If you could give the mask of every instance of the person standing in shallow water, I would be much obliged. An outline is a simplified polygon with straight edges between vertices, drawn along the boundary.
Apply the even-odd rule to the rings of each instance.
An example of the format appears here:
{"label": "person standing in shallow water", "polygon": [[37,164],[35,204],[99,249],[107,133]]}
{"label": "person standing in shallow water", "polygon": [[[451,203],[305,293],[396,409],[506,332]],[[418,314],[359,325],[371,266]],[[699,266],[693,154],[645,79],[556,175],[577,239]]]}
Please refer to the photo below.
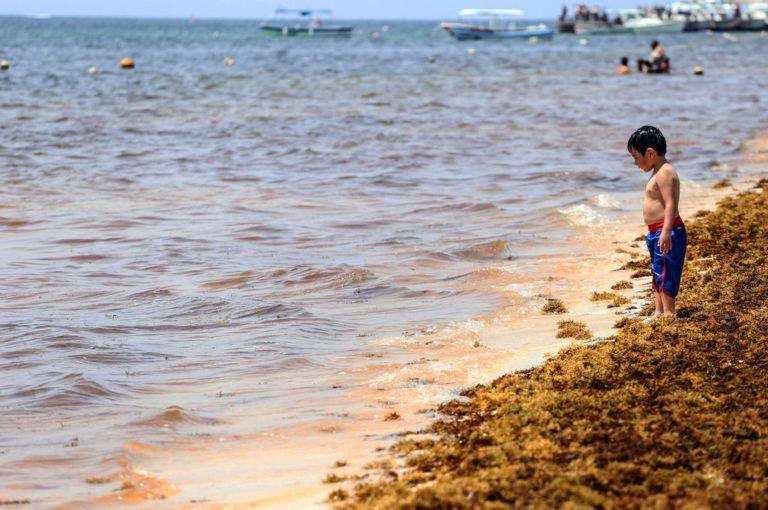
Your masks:
{"label": "person standing in shallow water", "polygon": [[675,314],[675,301],[679,291],[687,244],[687,233],[683,222],[679,215],[680,181],[676,171],[666,158],[667,146],[665,138],[658,128],[646,125],[636,130],[630,137],[627,143],[627,148],[637,166],[644,172],[652,172],[645,188],[643,204],[643,218],[649,229],[646,240],[651,259],[652,287],[655,292],[656,316]]}

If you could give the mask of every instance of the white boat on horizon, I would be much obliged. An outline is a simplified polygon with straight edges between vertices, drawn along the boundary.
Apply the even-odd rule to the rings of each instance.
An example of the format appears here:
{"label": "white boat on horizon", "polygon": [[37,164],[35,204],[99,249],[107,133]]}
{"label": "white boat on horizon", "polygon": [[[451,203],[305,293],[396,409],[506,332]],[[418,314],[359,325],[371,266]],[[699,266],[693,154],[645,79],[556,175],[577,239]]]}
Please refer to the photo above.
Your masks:
{"label": "white boat on horizon", "polygon": [[574,33],[584,35],[607,35],[633,33],[631,29],[624,26],[623,24],[614,22],[594,21],[587,21],[579,20],[575,22],[574,29]]}
{"label": "white boat on horizon", "polygon": [[512,19],[523,15],[523,11],[518,9],[464,9],[459,12],[457,22],[446,22],[440,23],[439,27],[458,40],[511,39],[550,38],[554,36],[555,29],[544,24],[523,27],[519,27]]}
{"label": "white boat on horizon", "polygon": [[683,20],[663,20],[659,18],[647,17],[649,18],[639,18],[625,22],[624,26],[634,33],[679,33],[683,31],[686,22]]}
{"label": "white boat on horizon", "polygon": [[678,33],[683,32],[686,22],[684,19],[668,17],[666,18],[654,13],[650,14],[639,9],[618,9],[611,11],[612,16],[621,18],[623,23],[623,27],[634,33]]}
{"label": "white boat on horizon", "polygon": [[331,10],[325,9],[285,9],[281,8],[274,11],[278,15],[283,15],[282,20],[265,22],[260,25],[260,29],[268,34],[286,37],[306,36],[311,37],[351,37],[353,30],[353,26],[329,25],[323,21],[322,16],[333,14]]}

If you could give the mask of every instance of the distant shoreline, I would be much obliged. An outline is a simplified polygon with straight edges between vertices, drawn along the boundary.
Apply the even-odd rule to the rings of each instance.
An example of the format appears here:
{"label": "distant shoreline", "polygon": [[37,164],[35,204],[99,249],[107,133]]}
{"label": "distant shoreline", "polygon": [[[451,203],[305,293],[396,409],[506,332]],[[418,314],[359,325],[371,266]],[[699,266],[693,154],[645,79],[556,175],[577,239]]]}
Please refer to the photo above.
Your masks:
{"label": "distant shoreline", "polygon": [[[142,20],[165,21],[179,21],[188,22],[193,18],[195,22],[216,21],[234,21],[238,22],[257,21],[262,21],[276,18],[275,14],[262,17],[244,17],[240,18],[222,17],[200,17],[193,14],[182,16],[159,17],[155,16],[121,16],[89,15],[85,14],[71,15],[44,14],[34,15],[7,13],[0,13],[0,19],[7,18],[19,18],[33,20],[65,19],[80,20]],[[455,15],[445,17],[427,18],[394,17],[390,18],[354,18],[332,15],[327,19],[348,21],[367,22],[439,22],[448,19],[455,19]],[[550,18],[520,18],[520,22],[547,22],[556,23],[557,17]]]}

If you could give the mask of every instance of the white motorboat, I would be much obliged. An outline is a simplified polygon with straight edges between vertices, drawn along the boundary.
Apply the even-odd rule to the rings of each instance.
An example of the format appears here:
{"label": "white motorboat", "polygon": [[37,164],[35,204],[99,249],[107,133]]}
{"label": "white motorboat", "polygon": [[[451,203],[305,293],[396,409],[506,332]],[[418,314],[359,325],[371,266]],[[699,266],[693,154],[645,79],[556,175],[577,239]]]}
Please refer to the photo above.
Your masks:
{"label": "white motorboat", "polygon": [[686,21],[677,17],[666,17],[661,16],[656,12],[637,9],[620,9],[610,11],[612,19],[619,18],[623,21],[622,26],[626,29],[634,33],[673,33],[682,32],[685,26]]}
{"label": "white motorboat", "polygon": [[353,32],[353,26],[330,25],[323,22],[321,16],[331,14],[331,10],[321,9],[285,9],[281,8],[274,12],[284,18],[280,20],[262,23],[260,27],[264,33],[286,37],[302,36],[307,37],[350,37]]}
{"label": "white motorboat", "polygon": [[532,26],[518,27],[511,18],[523,15],[523,11],[516,9],[464,9],[459,12],[459,22],[444,22],[438,25],[452,36],[459,40],[504,39],[528,39],[533,37],[542,38],[549,38],[555,35],[555,29],[543,24]]}

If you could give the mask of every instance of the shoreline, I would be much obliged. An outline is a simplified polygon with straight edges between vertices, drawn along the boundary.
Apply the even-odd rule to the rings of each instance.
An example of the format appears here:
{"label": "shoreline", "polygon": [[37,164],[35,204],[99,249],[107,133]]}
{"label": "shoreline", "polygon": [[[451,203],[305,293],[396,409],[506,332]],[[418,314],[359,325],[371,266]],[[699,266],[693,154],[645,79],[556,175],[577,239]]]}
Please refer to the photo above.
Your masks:
{"label": "shoreline", "polygon": [[[675,334],[676,325],[690,319],[696,292],[694,287],[682,295],[678,321],[661,320],[650,326],[628,315],[614,335],[603,337],[596,335],[586,343],[574,342],[555,355],[527,370],[512,371],[487,384],[479,385],[462,393],[464,399],[451,401],[441,406],[441,417],[426,429],[427,435],[411,433],[391,447],[388,468],[372,480],[348,489],[353,485],[340,486],[329,498],[342,508],[412,508],[414,504],[436,507],[443,505],[459,508],[488,504],[525,501],[529,504],[561,505],[569,500],[578,504],[611,504],[597,488],[570,487],[556,499],[525,499],[524,491],[509,499],[497,495],[498,484],[514,483],[503,476],[488,475],[481,469],[486,460],[497,471],[519,468],[520,463],[526,464],[526,472],[535,471],[537,461],[529,462],[520,458],[542,456],[541,463],[553,462],[557,454],[546,451],[555,450],[556,434],[547,434],[547,430],[534,430],[535,439],[527,442],[493,427],[496,414],[510,405],[523,414],[519,406],[535,406],[542,401],[556,399],[551,392],[558,385],[546,379],[555,373],[566,372],[565,384],[570,383],[566,374],[575,373],[584,378],[583,370],[567,366],[574,357],[589,366],[590,352],[621,341],[626,327],[629,335],[655,328],[665,334]],[[705,224],[706,220],[723,214],[721,206],[723,201],[733,205],[749,200],[757,193],[752,193],[755,176],[747,176],[734,183],[726,178],[709,188],[699,187],[693,194],[687,189],[680,213],[692,227],[694,238],[706,237],[716,222]],[[768,159],[768,133],[762,133],[746,143],[747,153],[736,163],[745,165],[763,162]],[[649,307],[647,277],[632,280],[635,284],[635,303]],[[693,280],[690,272],[702,262],[694,259],[703,251],[714,249],[693,245],[693,260],[687,263],[688,281]],[[613,242],[623,249],[633,246],[632,232],[624,229],[624,236]],[[590,321],[583,302],[573,308],[582,312],[581,319],[596,331],[597,320]],[[575,436],[600,426],[598,422],[579,422]],[[519,394],[522,388],[528,388],[529,399],[524,402],[502,393],[513,391]],[[501,459],[484,460],[483,451],[492,448]],[[625,494],[621,503],[611,503],[633,507],[638,502]],[[547,389],[531,389],[530,378],[543,381]],[[622,271],[612,271],[615,283],[624,278]],[[506,442],[489,439],[495,434],[506,435]],[[529,448],[526,454],[510,444],[522,442],[522,449]],[[520,419],[533,423],[538,419],[534,416]],[[578,463],[571,454],[571,471]],[[611,485],[611,491],[621,494],[621,490]],[[509,450],[516,450],[515,456],[509,457]],[[649,339],[636,340],[648,345]],[[595,337],[609,342],[594,342]],[[645,246],[638,250],[644,255]],[[519,434],[527,430],[517,428]],[[738,498],[738,494],[728,496]]]}
{"label": "shoreline", "polygon": [[[484,271],[487,285],[502,289],[512,303],[493,312],[436,330],[429,329],[409,332],[401,337],[372,340],[363,356],[371,358],[372,364],[339,375],[349,379],[350,390],[344,398],[357,404],[342,416],[330,416],[324,423],[309,425],[302,430],[286,431],[290,435],[311,435],[319,429],[328,431],[327,440],[336,455],[330,455],[327,446],[309,442],[299,451],[285,451],[280,444],[274,444],[274,455],[302,456],[308,463],[304,476],[317,476],[316,481],[264,497],[214,503],[172,506],[179,509],[247,508],[253,505],[278,510],[293,508],[329,508],[326,496],[344,485],[344,481],[368,476],[365,471],[388,465],[387,452],[402,434],[427,427],[440,417],[436,407],[455,399],[461,389],[488,383],[506,374],[529,370],[541,365],[555,353],[577,343],[571,338],[556,339],[559,320],[570,319],[585,323],[597,339],[609,337],[615,332],[614,326],[624,315],[619,315],[603,301],[591,301],[592,292],[609,291],[612,284],[629,278],[633,270],[619,268],[635,259],[634,251],[644,257],[645,245],[632,249],[637,236],[645,233],[638,210],[620,215],[623,220],[611,224],[598,235],[589,227],[580,230],[590,231],[586,253],[537,261],[539,269],[556,266],[559,274],[520,277],[513,273],[491,269]],[[692,220],[699,210],[712,210],[720,200],[747,188],[752,179],[748,177],[725,186],[712,187],[685,180],[688,192],[680,211],[684,218]],[[634,288],[616,293],[631,298],[630,313],[636,313],[647,299],[648,278],[634,281]],[[562,315],[547,315],[540,312],[549,297],[555,297],[565,302],[569,312]],[[535,304],[519,306],[519,290],[536,281],[540,286],[524,297]],[[768,139],[766,135],[763,148],[768,150]],[[430,365],[440,367],[433,372]]]}
{"label": "shoreline", "polygon": [[[327,430],[339,430],[328,437],[338,448],[339,455],[331,459],[320,445],[308,445],[307,458],[325,458],[325,462],[314,462],[314,467],[306,474],[319,473],[317,485],[309,485],[271,497],[243,502],[242,507],[257,503],[267,508],[328,508],[328,502],[317,498],[344,486],[343,481],[366,475],[363,468],[388,464],[382,457],[403,432],[423,429],[438,418],[435,407],[456,397],[460,389],[491,381],[505,374],[531,369],[542,364],[552,354],[575,343],[572,339],[556,339],[557,322],[566,318],[586,323],[596,338],[606,338],[615,332],[614,325],[623,315],[589,298],[593,292],[608,291],[614,282],[628,279],[633,270],[617,269],[633,259],[629,252],[645,253],[645,247],[625,249],[644,231],[638,212],[622,214],[625,221],[611,225],[607,233],[590,239],[588,251],[592,254],[572,257],[569,263],[556,264],[562,271],[534,293],[536,305],[522,313],[513,306],[465,321],[466,328],[415,331],[396,339],[379,339],[371,342],[366,356],[377,362],[343,376],[369,383],[356,386],[352,398],[359,406],[347,416],[330,418],[324,426]],[[680,209],[685,219],[692,219],[701,209],[712,209],[721,199],[747,188],[750,177],[726,186],[706,187],[687,180],[688,194]],[[531,282],[520,282],[506,273],[490,270],[488,285],[495,285],[516,296],[520,287]],[[646,300],[646,280],[634,280],[634,289],[617,292],[632,299],[630,306],[638,310]],[[566,302],[570,312],[564,315],[544,315],[540,309],[546,302],[546,296],[556,296]],[[428,369],[430,364],[445,366],[452,363],[452,369],[436,374]],[[398,383],[404,380],[415,383],[405,387]],[[397,414],[397,419],[387,420],[390,413]],[[513,345],[509,338],[524,339]],[[342,461],[344,466],[336,467],[333,461]],[[233,508],[241,508],[235,502],[227,504]],[[399,372],[399,378],[391,378],[392,372]],[[204,508],[219,508],[218,503]],[[482,323],[480,331],[473,328]]]}

